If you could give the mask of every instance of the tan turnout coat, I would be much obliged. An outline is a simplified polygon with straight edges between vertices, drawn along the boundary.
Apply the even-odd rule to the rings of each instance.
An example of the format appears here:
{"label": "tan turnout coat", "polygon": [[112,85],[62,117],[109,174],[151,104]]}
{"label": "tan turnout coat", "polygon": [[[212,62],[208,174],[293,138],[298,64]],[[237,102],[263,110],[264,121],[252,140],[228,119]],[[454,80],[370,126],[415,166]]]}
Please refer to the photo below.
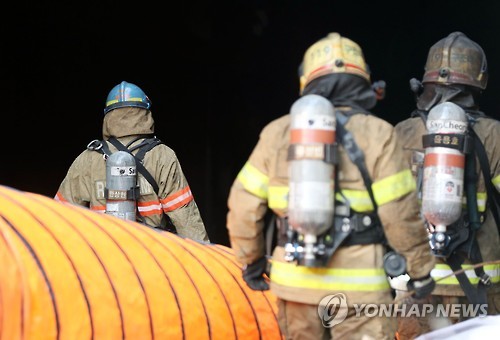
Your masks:
{"label": "tan turnout coat", "polygon": [[[426,276],[434,266],[434,260],[430,253],[423,221],[418,216],[418,205],[414,181],[391,124],[373,115],[354,114],[345,126],[353,135],[360,148],[364,151],[366,165],[372,179],[375,196],[379,207],[379,215],[384,227],[385,234],[391,246],[406,257],[409,273],[414,279]],[[269,123],[262,131],[259,139],[247,162],[232,185],[228,201],[227,225],[231,244],[241,264],[249,264],[264,255],[264,216],[269,206],[278,216],[287,216],[287,204],[273,203],[275,192],[285,203],[288,185],[287,149],[289,144],[290,115],[285,115]],[[325,271],[307,268],[284,262],[284,248],[279,246],[274,249],[271,268],[271,289],[280,299],[316,305],[326,295],[341,292],[347,294],[347,303],[387,303],[392,300],[389,285],[382,269],[384,250],[381,244],[341,247],[332,257]],[[339,185],[342,190],[367,194],[361,175],[357,167],[348,158],[344,150],[340,147],[341,159]],[[352,273],[360,277],[345,277]]]}
{"label": "tan turnout coat", "polygon": [[[164,229],[165,225],[161,223],[162,214],[168,215],[175,226],[179,235],[185,237],[200,241],[209,241],[205,227],[187,180],[183,172],[179,161],[174,151],[165,144],[160,144],[146,153],[143,164],[156,181],[159,187],[159,195],[155,193],[151,185],[138,171],[138,181],[140,188],[140,197],[138,201],[138,211],[145,219],[147,225]],[[99,212],[105,212],[106,202],[104,195],[104,189],[106,181],[106,163],[101,153],[86,149],[72,163],[58,190],[55,199],[86,207]],[[154,122],[151,111],[145,109],[132,107],[125,107],[112,110],[104,116],[103,127],[103,137],[105,141],[113,135],[124,145],[141,135],[150,135],[154,133]],[[115,152],[116,148],[108,142],[111,152]],[[140,143],[142,139],[133,144]]]}
{"label": "tan turnout coat", "polygon": [[[485,117],[478,119],[474,126],[474,130],[485,146],[486,151],[490,164],[490,171],[493,182],[498,190],[500,186],[500,122],[496,120]],[[412,154],[414,151],[425,152],[422,142],[422,135],[427,133],[423,120],[419,117],[409,118],[397,124],[395,128],[399,139],[405,151],[405,158],[410,165],[412,162]],[[484,261],[500,260],[500,248],[499,233],[494,219],[489,209],[487,209],[485,220],[477,234],[478,243]],[[438,282],[433,294],[438,295],[464,296],[464,292],[460,287],[455,277],[448,278],[440,282],[439,279],[451,273],[451,269],[440,259],[437,259],[437,263],[436,268],[432,271],[432,275]],[[484,211],[485,207],[486,191],[484,180],[480,168],[478,159],[476,163],[479,179],[477,187],[478,197],[478,206],[480,211]],[[500,283],[500,265],[494,264],[485,267],[486,273],[490,275],[493,283]],[[476,277],[473,271],[469,270],[466,274],[471,277]],[[497,284],[489,290],[492,291],[500,291]]]}

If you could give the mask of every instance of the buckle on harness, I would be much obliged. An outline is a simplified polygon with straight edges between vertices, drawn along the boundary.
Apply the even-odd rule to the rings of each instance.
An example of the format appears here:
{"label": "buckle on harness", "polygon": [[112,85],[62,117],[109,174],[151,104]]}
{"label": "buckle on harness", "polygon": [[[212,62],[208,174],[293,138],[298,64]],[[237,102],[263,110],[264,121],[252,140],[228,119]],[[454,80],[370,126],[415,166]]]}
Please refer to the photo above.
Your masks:
{"label": "buckle on harness", "polygon": [[482,283],[487,286],[489,286],[491,283],[491,278],[488,274],[484,273],[480,278],[481,283]]}
{"label": "buckle on harness", "polygon": [[105,160],[107,160],[109,156],[104,150],[102,141],[96,139],[92,141],[87,145],[87,149],[93,151],[97,151],[101,153],[102,153],[104,161]]}
{"label": "buckle on harness", "polygon": [[102,142],[100,140],[96,139],[87,144],[87,149],[94,151],[97,151],[101,149],[102,147]]}

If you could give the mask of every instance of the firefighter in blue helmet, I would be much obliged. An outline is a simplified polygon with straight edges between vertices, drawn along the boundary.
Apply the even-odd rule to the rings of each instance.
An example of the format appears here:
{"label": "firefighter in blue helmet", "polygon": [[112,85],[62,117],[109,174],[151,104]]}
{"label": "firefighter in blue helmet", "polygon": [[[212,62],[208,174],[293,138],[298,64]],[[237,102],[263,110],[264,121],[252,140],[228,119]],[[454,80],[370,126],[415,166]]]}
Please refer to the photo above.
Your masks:
{"label": "firefighter in blue helmet", "polygon": [[104,109],[103,130],[103,140],[93,140],[87,147],[72,163],[55,196],[56,200],[84,206],[98,212],[106,212],[107,203],[112,188],[106,188],[106,159],[117,150],[129,152],[134,155],[136,162],[138,193],[136,198],[137,220],[151,227],[177,232],[181,236],[201,241],[210,241],[193,195],[175,152],[154,135],[154,121],[151,109],[151,102],[147,95],[135,84],[122,81],[109,92]]}
{"label": "firefighter in blue helmet", "polygon": [[109,93],[106,100],[106,105],[104,109],[104,113],[105,115],[110,111],[117,108],[126,107],[134,107],[143,108],[149,110],[151,107],[151,102],[147,95],[137,86],[134,84],[123,81],[114,87]]}

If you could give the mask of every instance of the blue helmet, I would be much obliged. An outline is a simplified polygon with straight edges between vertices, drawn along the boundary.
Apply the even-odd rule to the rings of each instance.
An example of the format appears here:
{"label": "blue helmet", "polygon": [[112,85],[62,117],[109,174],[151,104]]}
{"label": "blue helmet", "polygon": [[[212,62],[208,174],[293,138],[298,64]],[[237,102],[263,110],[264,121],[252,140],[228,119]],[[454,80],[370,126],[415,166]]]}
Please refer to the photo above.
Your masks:
{"label": "blue helmet", "polygon": [[148,109],[150,109],[151,105],[151,101],[147,96],[139,87],[134,84],[123,81],[114,87],[109,93],[106,100],[106,105],[104,111],[104,116],[110,111],[117,108],[124,107],[138,107]]}

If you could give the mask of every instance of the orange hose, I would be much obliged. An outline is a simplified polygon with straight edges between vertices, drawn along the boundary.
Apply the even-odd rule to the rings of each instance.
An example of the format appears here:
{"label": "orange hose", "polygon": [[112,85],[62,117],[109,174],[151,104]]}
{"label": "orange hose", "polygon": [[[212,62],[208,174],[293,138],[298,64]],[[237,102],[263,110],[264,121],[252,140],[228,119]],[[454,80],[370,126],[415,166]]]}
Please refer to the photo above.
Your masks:
{"label": "orange hose", "polygon": [[261,292],[251,290],[242,279],[240,266],[236,261],[231,249],[222,245],[201,243],[110,216],[94,212],[84,208],[58,202],[48,197],[0,186],[0,267],[2,271],[0,278],[0,340],[25,339],[203,339],[282,339],[276,316],[277,310],[275,297],[269,291]]}

